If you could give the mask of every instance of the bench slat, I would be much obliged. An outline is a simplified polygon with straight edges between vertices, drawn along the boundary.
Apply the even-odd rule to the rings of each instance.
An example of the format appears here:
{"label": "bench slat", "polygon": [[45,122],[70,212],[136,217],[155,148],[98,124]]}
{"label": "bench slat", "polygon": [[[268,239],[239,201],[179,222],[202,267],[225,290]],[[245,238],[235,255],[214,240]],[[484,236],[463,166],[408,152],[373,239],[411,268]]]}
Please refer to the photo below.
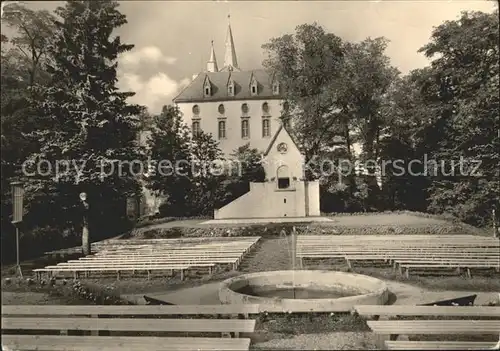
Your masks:
{"label": "bench slat", "polygon": [[500,307],[478,306],[419,306],[397,305],[384,306],[370,305],[360,305],[354,306],[354,310],[359,314],[363,316],[377,315],[386,316],[435,316],[439,315],[446,316],[463,316],[486,317],[500,317]]}
{"label": "bench slat", "polygon": [[29,317],[25,318],[9,317],[2,317],[2,329],[38,330],[97,330],[120,331],[155,331],[178,332],[253,332],[255,327],[255,320],[237,320],[207,319],[138,319],[86,318],[37,318]]}
{"label": "bench slat", "polygon": [[486,350],[491,349],[496,345],[492,342],[480,342],[450,341],[385,341],[386,347],[391,350]]}
{"label": "bench slat", "polygon": [[368,321],[367,324],[376,334],[404,334],[411,335],[426,334],[431,335],[450,334],[464,334],[468,335],[477,334],[493,334],[498,335],[500,328],[500,320],[448,320],[444,321],[440,320],[397,320],[395,321]]}
{"label": "bench slat", "polygon": [[101,336],[60,336],[38,335],[2,335],[2,344],[16,350],[30,350],[77,351],[96,351],[101,350],[112,351],[119,351],[126,350],[131,351],[154,350],[162,351],[163,350],[224,350],[249,350],[250,344],[250,339],[246,338],[193,338],[171,337],[131,337],[119,336],[113,337]]}
{"label": "bench slat", "polygon": [[241,314],[255,314],[259,313],[259,306],[253,304],[243,305],[165,305],[151,306],[147,305],[125,306],[97,305],[83,305],[63,306],[41,305],[8,305],[2,306],[2,315],[34,315],[47,315],[60,316],[64,315],[68,316],[73,315],[169,315],[182,314],[186,315]]}

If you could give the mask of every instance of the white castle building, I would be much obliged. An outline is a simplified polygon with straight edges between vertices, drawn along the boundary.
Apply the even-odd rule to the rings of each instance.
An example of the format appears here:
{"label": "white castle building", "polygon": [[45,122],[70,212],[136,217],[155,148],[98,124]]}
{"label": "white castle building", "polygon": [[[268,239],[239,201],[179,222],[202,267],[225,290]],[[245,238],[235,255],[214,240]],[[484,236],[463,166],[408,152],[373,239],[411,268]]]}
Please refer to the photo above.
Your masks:
{"label": "white castle building", "polygon": [[220,150],[227,156],[239,147],[249,143],[251,148],[256,148],[262,152],[266,150],[272,138],[282,123],[281,118],[283,108],[279,82],[262,69],[248,70],[243,70],[239,67],[231,27],[229,23],[226,37],[224,61],[223,67],[219,69],[213,44],[207,64],[206,71],[199,73],[186,88],[172,100],[180,110],[185,123],[191,127],[193,134],[201,130],[212,135],[219,143]]}
{"label": "white castle building", "polygon": [[250,191],[222,208],[215,210],[214,219],[239,218],[262,218],[319,216],[319,182],[303,182],[303,169],[304,159],[288,130],[288,121],[281,118],[286,107],[282,100],[279,81],[262,69],[242,70],[238,64],[231,25],[228,24],[225,46],[224,65],[219,69],[213,44],[207,64],[206,71],[199,73],[192,81],[173,101],[182,114],[184,122],[189,126],[194,134],[201,130],[212,135],[218,142],[221,150],[226,158],[238,148],[246,144],[264,153],[265,159],[264,166],[266,174],[266,183],[250,183]]}

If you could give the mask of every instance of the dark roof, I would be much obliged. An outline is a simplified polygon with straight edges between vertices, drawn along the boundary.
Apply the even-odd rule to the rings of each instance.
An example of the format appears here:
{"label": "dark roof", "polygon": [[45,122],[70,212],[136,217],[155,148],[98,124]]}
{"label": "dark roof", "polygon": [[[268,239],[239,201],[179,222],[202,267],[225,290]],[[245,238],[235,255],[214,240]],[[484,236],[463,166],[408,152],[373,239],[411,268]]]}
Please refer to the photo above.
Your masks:
{"label": "dark roof", "polygon": [[[176,103],[179,102],[192,102],[215,101],[238,100],[265,99],[281,99],[281,95],[274,95],[272,91],[272,78],[264,69],[257,69],[259,70],[245,71],[219,72],[202,72],[176,97],[172,100]],[[205,97],[203,88],[205,80],[207,76],[211,84],[212,93],[210,97]],[[252,97],[250,86],[253,75],[258,83],[258,94]],[[229,96],[227,86],[230,78],[234,83],[234,96]]]}
{"label": "dark roof", "polygon": [[287,133],[292,141],[299,151],[301,153],[302,153],[301,149],[295,139],[288,131],[284,126],[283,124],[280,124],[280,126],[274,135],[269,144],[268,147],[264,153],[264,156],[267,156],[271,150],[276,140],[282,129]]}

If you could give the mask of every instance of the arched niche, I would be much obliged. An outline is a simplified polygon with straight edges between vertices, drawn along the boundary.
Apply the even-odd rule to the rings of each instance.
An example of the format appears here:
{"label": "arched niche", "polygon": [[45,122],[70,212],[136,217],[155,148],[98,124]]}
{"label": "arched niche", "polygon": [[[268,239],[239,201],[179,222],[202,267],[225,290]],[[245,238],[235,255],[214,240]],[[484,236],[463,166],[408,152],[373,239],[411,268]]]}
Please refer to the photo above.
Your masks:
{"label": "arched niche", "polygon": [[288,189],[290,186],[290,176],[289,169],[287,165],[281,165],[277,170],[277,175],[278,189]]}

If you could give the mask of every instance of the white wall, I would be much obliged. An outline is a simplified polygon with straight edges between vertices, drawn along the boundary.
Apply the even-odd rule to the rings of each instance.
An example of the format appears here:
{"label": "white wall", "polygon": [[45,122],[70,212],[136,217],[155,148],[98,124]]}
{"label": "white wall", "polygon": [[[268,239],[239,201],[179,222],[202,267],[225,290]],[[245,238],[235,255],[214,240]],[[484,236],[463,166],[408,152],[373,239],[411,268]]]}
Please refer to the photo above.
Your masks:
{"label": "white wall", "polygon": [[[250,183],[250,191],[237,199],[218,210],[214,210],[214,218],[219,219],[242,218],[268,218],[291,217],[305,217],[305,193],[304,182],[300,181],[292,181],[290,189],[278,189],[276,181],[261,183]],[[319,216],[319,182],[309,182],[309,216]]]}
{"label": "white wall", "polygon": [[[277,170],[280,166],[284,165],[288,166],[289,176],[292,180],[294,176],[299,181],[303,176],[304,158],[292,140],[289,134],[284,130],[282,130],[276,139],[265,160],[264,167],[267,179],[276,178],[277,176]],[[281,143],[285,143],[288,147],[288,151],[283,154],[278,151],[277,146]]]}
{"label": "white wall", "polygon": [[[227,156],[239,147],[249,143],[252,148],[256,148],[262,152],[266,150],[271,140],[281,123],[279,119],[281,115],[281,100],[275,99],[267,100],[250,100],[207,102],[179,103],[177,104],[182,114],[184,122],[190,127],[192,126],[193,116],[192,109],[194,105],[198,105],[200,109],[199,118],[201,128],[204,132],[212,134],[215,140],[219,142],[219,146],[223,153]],[[262,106],[264,102],[268,102],[270,119],[270,137],[262,137],[262,121],[263,117]],[[247,116],[249,116],[250,134],[249,138],[242,138],[241,131],[241,123],[243,114],[241,108],[243,103],[247,104],[249,108]],[[225,108],[226,134],[226,138],[218,140],[218,123],[220,115],[218,111],[218,105],[223,104]]]}

